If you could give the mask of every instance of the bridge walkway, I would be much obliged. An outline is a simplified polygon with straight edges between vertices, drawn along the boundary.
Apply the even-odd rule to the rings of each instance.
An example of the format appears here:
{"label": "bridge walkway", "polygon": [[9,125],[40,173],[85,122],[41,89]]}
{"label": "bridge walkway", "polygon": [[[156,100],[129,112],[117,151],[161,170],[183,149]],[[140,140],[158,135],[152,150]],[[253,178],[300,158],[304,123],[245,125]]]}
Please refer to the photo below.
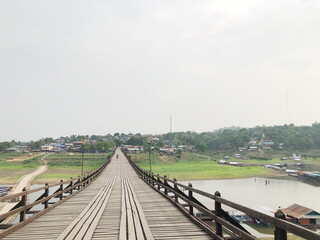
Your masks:
{"label": "bridge walkway", "polygon": [[108,166],[96,180],[86,188],[78,193],[73,197],[19,229],[3,238],[4,239],[89,239],[174,239],[212,239],[206,233],[192,222],[179,211],[175,206],[140,179],[131,166],[128,161],[120,150],[116,150],[116,152]]}

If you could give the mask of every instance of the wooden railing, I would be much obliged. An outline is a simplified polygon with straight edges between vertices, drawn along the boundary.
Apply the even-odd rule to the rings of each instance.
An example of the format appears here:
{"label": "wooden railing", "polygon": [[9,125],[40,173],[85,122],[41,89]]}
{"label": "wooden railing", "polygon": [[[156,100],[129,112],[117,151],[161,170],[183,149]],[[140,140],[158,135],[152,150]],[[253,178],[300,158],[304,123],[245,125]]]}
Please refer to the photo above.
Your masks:
{"label": "wooden railing", "polygon": [[[78,193],[85,188],[91,183],[100,175],[103,170],[110,162],[112,158],[108,158],[106,162],[97,169],[83,176],[79,176],[76,178],[72,178],[66,181],[60,180],[60,182],[56,184],[45,184],[45,186],[34,189],[27,191],[25,187],[22,192],[15,194],[5,196],[0,198],[0,202],[17,202],[15,206],[11,210],[4,214],[0,215],[0,229],[7,229],[0,232],[0,238],[6,235],[23,226],[36,218],[37,218],[68,199]],[[17,215],[20,215],[18,224],[2,224],[5,220],[11,217],[17,218]],[[28,196],[33,193],[38,193],[39,197],[33,202],[28,202]],[[43,205],[42,210],[31,210],[36,206],[40,206]],[[54,191],[50,196],[49,193],[50,189]],[[29,213],[32,217],[26,218],[26,217]]]}
{"label": "wooden railing", "polygon": [[[127,156],[130,163],[141,178],[151,186],[169,199],[187,215],[208,233],[216,239],[246,239],[252,240],[257,238],[253,236],[247,231],[235,220],[225,212],[221,206],[223,204],[244,213],[249,216],[263,221],[274,226],[274,239],[279,240],[287,240],[287,232],[289,232],[305,239],[316,240],[320,240],[320,235],[312,231],[292,223],[285,220],[285,215],[282,211],[278,210],[273,217],[241,205],[221,197],[221,195],[218,191],[212,194],[193,188],[192,184],[186,185],[178,183],[176,179],[172,180],[163,175],[163,177],[152,173],[139,167],[132,161],[130,156]],[[193,195],[194,192],[209,199],[214,201],[215,210],[210,210],[198,201]],[[194,216],[194,208],[214,220],[215,224],[215,229],[212,228],[200,219]],[[230,237],[225,238],[224,235],[228,235]],[[189,194],[184,194],[185,190]],[[179,187],[184,190],[180,191]]]}

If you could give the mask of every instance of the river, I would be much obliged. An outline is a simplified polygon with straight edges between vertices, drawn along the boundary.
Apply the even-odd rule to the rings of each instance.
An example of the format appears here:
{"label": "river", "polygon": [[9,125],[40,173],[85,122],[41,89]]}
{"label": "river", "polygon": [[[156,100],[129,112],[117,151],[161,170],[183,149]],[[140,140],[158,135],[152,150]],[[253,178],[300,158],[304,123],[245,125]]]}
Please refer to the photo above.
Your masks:
{"label": "river", "polygon": [[[282,179],[264,178],[246,178],[245,179],[213,180],[190,181],[194,188],[202,190],[213,194],[217,191],[220,191],[222,197],[248,207],[262,206],[270,208],[275,210],[280,207],[285,208],[295,203],[315,210],[320,213],[320,187],[307,184],[303,182]],[[202,202],[210,202],[209,199],[198,195],[194,195]],[[187,185],[189,181],[184,181],[180,183]],[[266,185],[266,180],[271,182]]]}

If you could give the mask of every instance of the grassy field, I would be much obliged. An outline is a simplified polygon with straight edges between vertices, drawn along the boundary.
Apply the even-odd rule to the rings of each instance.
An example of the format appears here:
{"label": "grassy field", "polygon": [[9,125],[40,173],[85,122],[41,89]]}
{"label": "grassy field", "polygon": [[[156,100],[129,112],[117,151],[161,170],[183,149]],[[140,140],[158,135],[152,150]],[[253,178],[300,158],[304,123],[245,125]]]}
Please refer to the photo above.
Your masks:
{"label": "grassy field", "polygon": [[[49,166],[47,172],[36,177],[33,183],[46,183],[44,182],[53,183],[57,182],[61,179],[67,180],[71,177],[76,177],[81,174],[82,158],[82,154],[78,153],[71,154],[67,153],[56,153],[45,155],[47,156],[38,154],[30,156],[29,154],[13,153],[0,153],[0,184],[14,184],[20,177],[33,171],[41,165],[46,164]],[[89,172],[99,167],[105,159],[107,155],[85,153],[84,156],[83,163],[84,173]],[[22,161],[9,161],[13,159],[27,159]],[[45,156],[44,160],[40,159]]]}
{"label": "grassy field", "polygon": [[29,154],[25,154],[14,152],[6,152],[4,153],[0,153],[0,161],[13,160],[11,159],[25,157],[29,156]]}
{"label": "grassy field", "polygon": [[[278,176],[280,172],[262,167],[262,165],[271,164],[280,162],[280,157],[274,157],[269,160],[263,160],[253,159],[247,160],[231,158],[227,161],[239,161],[249,166],[236,167],[227,165],[217,164],[217,160],[222,158],[224,154],[214,155],[205,155],[197,153],[189,153],[183,152],[181,159],[175,157],[161,156],[157,154],[151,154],[152,162],[152,172],[162,175],[166,175],[171,178],[176,178],[179,180],[199,180],[220,179],[241,178],[262,176],[265,177]],[[22,176],[34,170],[39,166],[44,164],[48,164],[49,168],[47,172],[35,178],[35,183],[56,182],[62,179],[67,179],[71,177],[75,177],[81,174],[82,157],[82,153],[66,153],[40,154],[0,153],[0,184],[13,184]],[[84,153],[84,172],[89,172],[99,167],[107,155]],[[145,169],[149,169],[149,157],[145,152],[140,154],[132,154],[132,160],[136,162],[140,166]],[[319,159],[313,157],[305,160],[320,163]],[[40,159],[44,156],[44,160]]]}
{"label": "grassy field", "polygon": [[39,166],[39,159],[42,157],[38,155],[40,154],[29,155],[31,154],[15,153],[0,153],[0,184],[13,184],[22,176],[31,172]]}
{"label": "grassy field", "polygon": [[[65,180],[74,177],[81,175],[82,161],[82,153],[55,153],[47,155],[44,159],[49,167],[47,171],[41,175],[37,176],[34,182],[37,183],[42,183],[49,182],[47,183],[57,182],[61,179]],[[102,155],[103,154],[98,154],[84,153],[83,164],[84,173],[87,173],[98,168],[102,164],[106,157],[106,154]]]}
{"label": "grassy field", "polygon": [[[179,180],[195,180],[218,179],[241,178],[259,176],[274,176],[279,174],[279,172],[259,166],[247,166],[237,167],[226,165],[217,164],[217,160],[210,156],[194,153],[183,153],[181,159],[175,157],[161,156],[157,154],[151,154],[152,164],[152,171],[157,174],[165,175],[171,178],[176,178]],[[142,154],[132,155],[132,160],[138,164],[142,168],[149,170],[149,161],[148,154],[140,153]],[[275,162],[275,160],[264,161],[263,165]],[[251,163],[256,162],[253,159]]]}

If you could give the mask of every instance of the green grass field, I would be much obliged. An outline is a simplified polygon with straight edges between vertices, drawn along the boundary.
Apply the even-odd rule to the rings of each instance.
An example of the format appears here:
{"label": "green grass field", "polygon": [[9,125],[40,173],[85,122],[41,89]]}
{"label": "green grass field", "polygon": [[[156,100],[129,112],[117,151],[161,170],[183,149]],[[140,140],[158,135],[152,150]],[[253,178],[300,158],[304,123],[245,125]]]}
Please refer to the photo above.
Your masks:
{"label": "green grass field", "polygon": [[[36,177],[35,183],[53,182],[57,182],[61,179],[66,180],[72,177],[76,177],[81,175],[82,161],[82,153],[55,153],[53,154],[48,154],[44,159],[47,163],[49,167],[46,172]],[[83,170],[85,174],[96,169],[101,166],[101,164],[106,160],[107,154],[99,154],[85,153],[83,157]]]}
{"label": "green grass field", "polygon": [[33,155],[21,153],[17,153],[13,152],[15,153],[0,153],[0,184],[13,184],[22,176],[31,172],[37,168],[40,165],[38,160],[39,158],[38,154],[33,154]]}
{"label": "green grass field", "polygon": [[[49,167],[58,168],[80,168],[82,164],[82,154],[80,153],[57,153],[53,154],[50,154],[44,158]],[[95,168],[99,167],[102,163],[106,156],[106,154],[102,155],[100,154],[96,154],[86,153],[83,155],[83,159],[84,167],[89,168]]]}
{"label": "green grass field", "polygon": [[2,154],[1,152],[0,157],[0,167],[1,171],[5,170],[18,169],[33,168],[37,166],[39,166],[38,159],[39,161],[39,156],[37,156],[31,157],[26,160],[20,161],[11,161],[11,158],[23,156],[24,155],[16,155],[10,154],[11,157],[7,157],[9,156],[6,154]]}
{"label": "green grass field", "polygon": [[[280,173],[260,166],[248,166],[236,167],[228,165],[222,165],[217,163],[217,160],[209,156],[195,153],[183,153],[181,159],[164,156],[162,157],[157,154],[151,154],[152,164],[152,172],[162,175],[166,175],[170,178],[176,178],[179,180],[195,180],[218,179],[241,178],[259,176],[274,176]],[[132,160],[138,164],[142,168],[150,170],[148,154],[143,154],[132,155]],[[264,161],[262,165],[274,162],[273,159],[269,161]],[[250,162],[253,163],[260,160],[254,160]]]}
{"label": "green grass field", "polygon": [[[17,153],[0,153],[0,184],[13,184],[22,176],[33,171],[41,165],[45,164],[45,161],[48,165],[48,170],[44,173],[36,177],[34,181],[36,183],[46,183],[44,182],[52,183],[57,182],[61,179],[65,180],[71,177],[76,177],[81,174],[82,160],[82,153],[55,153],[46,155],[32,155]],[[107,155],[98,154],[84,153],[83,164],[84,173],[86,173],[96,169],[106,160]],[[26,160],[20,161],[9,161],[15,158],[26,158]],[[44,161],[40,161],[43,156],[45,156]]]}
{"label": "green grass field", "polygon": [[[262,167],[262,165],[271,164],[281,162],[280,159],[275,157],[269,160],[263,160],[253,159],[247,160],[231,158],[227,161],[238,161],[250,166],[235,167],[228,165],[221,165],[216,162],[223,157],[223,154],[215,155],[207,155],[196,153],[189,153],[183,152],[181,159],[175,157],[161,156],[155,153],[151,154],[152,164],[152,171],[157,174],[163,175],[180,180],[199,180],[220,179],[241,178],[261,176],[278,176],[280,172]],[[82,153],[56,153],[44,155],[33,155],[17,153],[0,153],[0,183],[13,183],[23,175],[35,170],[39,166],[47,163],[49,167],[48,171],[35,178],[35,183],[56,182],[63,178],[65,180],[71,177],[75,177],[81,174],[82,158]],[[106,155],[85,153],[83,161],[84,173],[89,172],[99,167],[106,158]],[[149,170],[149,158],[147,153],[132,154],[132,160],[137,163],[140,167]],[[7,159],[26,158],[26,160],[14,162]],[[315,162],[319,160],[313,157],[310,161]],[[44,161],[40,160],[45,155]]]}
{"label": "green grass field", "polygon": [[21,153],[11,152],[3,152],[5,153],[0,153],[0,161],[6,160],[12,158],[19,156],[19,158],[22,154]]}

